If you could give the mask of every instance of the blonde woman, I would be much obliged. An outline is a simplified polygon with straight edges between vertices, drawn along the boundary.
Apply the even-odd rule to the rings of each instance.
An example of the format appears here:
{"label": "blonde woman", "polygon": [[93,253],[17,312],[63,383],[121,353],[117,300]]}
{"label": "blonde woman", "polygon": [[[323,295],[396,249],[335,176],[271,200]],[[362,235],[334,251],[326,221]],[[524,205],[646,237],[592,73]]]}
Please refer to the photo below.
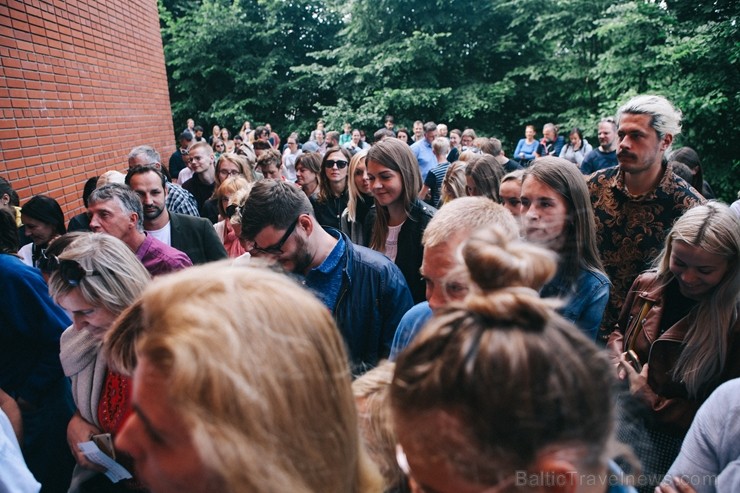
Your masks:
{"label": "blonde woman", "polygon": [[351,241],[356,244],[366,246],[363,230],[366,216],[373,206],[373,197],[366,166],[367,151],[361,151],[353,155],[350,160],[348,176],[348,187],[349,189],[347,206],[342,214],[341,221],[341,230],[350,237]]}
{"label": "blonde woman", "polygon": [[232,225],[231,219],[236,213],[237,207],[235,197],[240,190],[244,190],[248,191],[251,187],[251,183],[241,176],[237,175],[226,179],[216,190],[214,194],[214,198],[218,207],[219,215],[222,219],[214,225],[217,235],[224,245],[227,253],[230,258],[236,258],[244,254],[245,250],[240,241]]}
{"label": "blonde woman", "polygon": [[[382,491],[380,475],[362,447],[350,384],[351,375],[342,337],[323,303],[286,276],[265,269],[213,263],[164,277],[154,283],[120,321],[107,343],[111,358],[134,374],[133,401],[137,411],[126,423],[117,444],[134,458],[137,471],[152,492],[299,492],[358,493]],[[274,310],[275,299],[290,300],[290,310]],[[135,344],[135,355],[129,350]]]}
{"label": "blonde woman", "polygon": [[[129,378],[110,369],[101,349],[102,342],[116,317],[136,299],[150,280],[148,272],[127,245],[113,236],[100,233],[83,233],[58,256],[51,259],[55,265],[49,283],[49,290],[55,302],[72,315],[73,323],[60,337],[60,358],[65,374],[71,379],[73,396],[77,410],[67,428],[67,438],[72,453],[77,461],[69,491],[110,491],[115,485],[99,473],[99,466],[91,463],[79,449],[77,444],[89,441],[91,436],[107,433],[114,437],[118,434],[124,421],[132,412],[130,396],[131,383]],[[130,489],[137,490],[137,484],[130,484]]]}
{"label": "blonde woman", "polygon": [[[620,428],[620,439],[635,444],[646,473],[663,475],[676,457],[684,437],[699,406],[719,384],[740,375],[740,221],[726,205],[715,201],[688,210],[675,223],[656,262],[657,269],[644,272],[635,280],[627,295],[618,322],[618,328],[611,334],[608,344],[618,365],[619,377],[628,381],[631,394],[646,408],[635,421]],[[633,424],[645,426],[632,429]]]}
{"label": "blonde woman", "polygon": [[467,196],[467,185],[465,172],[466,164],[464,161],[454,161],[448,168],[445,174],[442,185],[442,196],[441,201],[442,205],[447,203],[456,198]]}

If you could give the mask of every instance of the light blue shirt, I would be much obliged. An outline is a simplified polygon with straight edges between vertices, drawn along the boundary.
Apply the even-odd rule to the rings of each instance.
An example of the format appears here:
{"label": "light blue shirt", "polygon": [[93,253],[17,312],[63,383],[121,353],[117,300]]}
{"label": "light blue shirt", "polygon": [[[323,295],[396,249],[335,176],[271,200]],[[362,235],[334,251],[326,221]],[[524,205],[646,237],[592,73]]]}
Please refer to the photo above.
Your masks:
{"label": "light blue shirt", "polygon": [[411,147],[411,149],[418,162],[420,168],[422,181],[426,178],[428,172],[438,164],[437,159],[432,149],[432,145],[424,137],[423,139],[414,143]]}

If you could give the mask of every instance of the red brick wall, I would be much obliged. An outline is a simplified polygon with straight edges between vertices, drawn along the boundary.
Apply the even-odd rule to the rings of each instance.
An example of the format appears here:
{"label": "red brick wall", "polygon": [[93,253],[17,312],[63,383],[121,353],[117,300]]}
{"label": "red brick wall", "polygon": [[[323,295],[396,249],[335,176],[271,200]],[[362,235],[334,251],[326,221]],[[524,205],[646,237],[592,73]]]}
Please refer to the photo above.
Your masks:
{"label": "red brick wall", "polygon": [[134,145],[147,144],[154,146],[162,155],[164,163],[175,149],[168,90],[156,0],[143,0],[116,2],[100,0],[0,0],[0,175],[10,181],[21,198],[21,205],[34,194],[47,194],[59,201],[68,218],[82,210],[81,194],[85,180],[110,169],[126,170],[126,155]]}

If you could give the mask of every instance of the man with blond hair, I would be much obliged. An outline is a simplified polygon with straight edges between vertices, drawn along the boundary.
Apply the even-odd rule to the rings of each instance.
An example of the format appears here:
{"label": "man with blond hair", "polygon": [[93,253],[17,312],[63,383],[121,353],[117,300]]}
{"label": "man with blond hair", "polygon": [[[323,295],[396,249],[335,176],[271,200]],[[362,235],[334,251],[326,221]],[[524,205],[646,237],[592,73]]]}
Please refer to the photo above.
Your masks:
{"label": "man with blond hair", "polygon": [[676,175],[665,157],[670,150],[674,137],[681,132],[681,113],[665,97],[654,95],[641,95],[633,98],[622,106],[617,113],[617,141],[616,146],[618,165],[595,172],[587,181],[594,209],[598,247],[605,270],[613,284],[608,305],[602,321],[600,340],[605,341],[613,329],[628,291],[637,276],[650,267],[662,248],[666,237],[676,219],[692,206],[706,202],[704,198],[683,179]]}
{"label": "man with blond hair", "polygon": [[424,250],[420,273],[426,284],[426,295],[427,301],[417,304],[406,313],[399,323],[392,345],[390,359],[394,360],[401,351],[410,344],[413,339],[433,313],[453,301],[462,299],[468,292],[467,282],[455,275],[455,271],[463,265],[457,255],[458,250],[474,231],[490,226],[497,226],[507,239],[514,240],[519,237],[519,228],[517,222],[508,210],[501,205],[485,197],[462,197],[446,204],[436,213],[427,226],[422,239]]}

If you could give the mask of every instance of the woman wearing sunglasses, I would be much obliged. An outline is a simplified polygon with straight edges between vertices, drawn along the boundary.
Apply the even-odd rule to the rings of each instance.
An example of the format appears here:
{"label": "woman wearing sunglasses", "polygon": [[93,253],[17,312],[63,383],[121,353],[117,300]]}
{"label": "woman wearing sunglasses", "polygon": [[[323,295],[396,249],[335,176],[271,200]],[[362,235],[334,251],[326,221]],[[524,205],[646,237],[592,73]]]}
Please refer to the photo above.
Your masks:
{"label": "woman wearing sunglasses", "polygon": [[367,214],[365,238],[369,240],[369,247],[383,253],[400,268],[411,291],[414,303],[425,301],[425,283],[419,274],[423,255],[423,249],[421,241],[424,231],[436,210],[417,198],[422,186],[422,180],[419,165],[409,146],[397,139],[386,139],[370,148],[367,157],[367,172],[375,202],[376,207]]}
{"label": "woman wearing sunglasses", "polygon": [[230,258],[236,258],[244,254],[246,251],[242,245],[232,225],[231,218],[236,214],[237,203],[236,199],[237,193],[241,190],[247,191],[251,188],[251,184],[242,176],[237,175],[226,179],[216,190],[214,194],[214,198],[218,207],[219,214],[222,220],[215,224],[214,227],[218,236],[221,240]]}
{"label": "woman wearing sunglasses", "polygon": [[311,198],[315,216],[321,226],[341,229],[341,215],[347,206],[349,198],[348,191],[348,167],[351,157],[349,152],[346,148],[330,147],[325,154],[322,163],[322,167],[319,177],[319,189],[315,198]]}
{"label": "woman wearing sunglasses", "polygon": [[[109,370],[105,359],[100,349],[104,338],[114,319],[138,297],[150,280],[149,274],[133,253],[123,242],[109,235],[90,233],[81,236],[70,244],[59,256],[50,260],[56,264],[49,282],[49,290],[54,300],[71,315],[74,324],[62,334],[60,345],[60,357],[65,374],[71,378],[73,396],[77,409],[67,428],[67,439],[72,453],[77,461],[69,491],[121,491],[120,485],[115,485],[99,472],[101,468],[90,462],[78,449],[78,444],[90,441],[94,435],[109,434],[114,437],[132,410],[130,405],[131,383],[128,378]],[[136,488],[135,484],[124,485],[123,491]],[[125,458],[119,457],[119,462],[126,463]]]}

